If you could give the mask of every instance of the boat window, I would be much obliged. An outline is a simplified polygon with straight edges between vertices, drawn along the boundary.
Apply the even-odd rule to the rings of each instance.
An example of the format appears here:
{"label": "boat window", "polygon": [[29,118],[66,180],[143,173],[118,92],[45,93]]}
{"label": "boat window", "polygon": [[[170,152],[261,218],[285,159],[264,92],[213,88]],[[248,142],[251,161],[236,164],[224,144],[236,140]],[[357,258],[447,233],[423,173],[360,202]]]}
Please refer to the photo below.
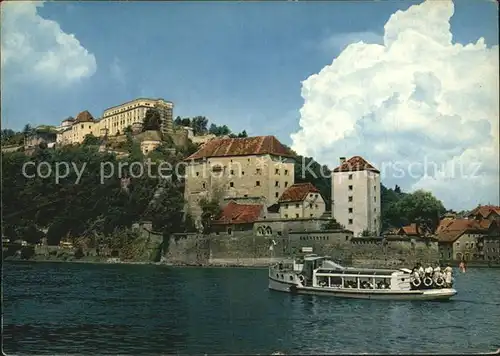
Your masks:
{"label": "boat window", "polygon": [[293,276],[288,277],[290,278],[290,281],[293,281]]}

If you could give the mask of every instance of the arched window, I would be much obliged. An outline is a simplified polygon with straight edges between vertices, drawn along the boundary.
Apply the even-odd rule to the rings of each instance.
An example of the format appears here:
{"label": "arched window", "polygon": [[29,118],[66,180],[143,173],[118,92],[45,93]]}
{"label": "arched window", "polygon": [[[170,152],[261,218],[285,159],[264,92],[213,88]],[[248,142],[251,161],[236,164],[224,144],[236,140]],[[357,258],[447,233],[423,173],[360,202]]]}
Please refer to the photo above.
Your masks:
{"label": "arched window", "polygon": [[457,253],[456,255],[456,259],[457,261],[461,261],[462,259],[462,253]]}
{"label": "arched window", "polygon": [[272,235],[272,231],[271,227],[267,226],[266,229],[266,235]]}

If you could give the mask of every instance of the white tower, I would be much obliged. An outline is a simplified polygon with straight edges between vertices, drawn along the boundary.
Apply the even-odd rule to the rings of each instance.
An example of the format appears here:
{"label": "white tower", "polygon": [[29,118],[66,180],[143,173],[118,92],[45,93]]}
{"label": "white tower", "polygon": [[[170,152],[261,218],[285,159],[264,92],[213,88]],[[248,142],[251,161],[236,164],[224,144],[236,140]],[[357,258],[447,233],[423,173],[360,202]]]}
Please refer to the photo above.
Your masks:
{"label": "white tower", "polygon": [[354,236],[360,236],[365,230],[373,234],[380,235],[381,225],[380,172],[363,158],[359,156],[355,156],[347,160],[343,157],[340,158],[340,165],[332,171],[332,212],[335,219],[348,230],[353,231]]}

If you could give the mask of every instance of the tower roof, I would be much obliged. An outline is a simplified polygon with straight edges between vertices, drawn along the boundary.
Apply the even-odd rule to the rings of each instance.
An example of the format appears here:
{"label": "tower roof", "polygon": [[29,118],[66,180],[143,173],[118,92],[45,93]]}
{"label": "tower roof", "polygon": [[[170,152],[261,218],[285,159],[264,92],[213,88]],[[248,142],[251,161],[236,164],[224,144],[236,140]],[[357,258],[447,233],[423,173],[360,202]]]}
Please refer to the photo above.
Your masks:
{"label": "tower roof", "polygon": [[77,116],[74,122],[76,123],[85,122],[95,122],[95,120],[93,117],[89,112],[90,111],[85,110],[85,111],[80,112]]}
{"label": "tower roof", "polygon": [[354,156],[348,160],[344,162],[339,166],[334,169],[333,172],[345,172],[362,171],[366,170],[371,171],[376,173],[380,173],[381,172],[363,158],[360,156]]}

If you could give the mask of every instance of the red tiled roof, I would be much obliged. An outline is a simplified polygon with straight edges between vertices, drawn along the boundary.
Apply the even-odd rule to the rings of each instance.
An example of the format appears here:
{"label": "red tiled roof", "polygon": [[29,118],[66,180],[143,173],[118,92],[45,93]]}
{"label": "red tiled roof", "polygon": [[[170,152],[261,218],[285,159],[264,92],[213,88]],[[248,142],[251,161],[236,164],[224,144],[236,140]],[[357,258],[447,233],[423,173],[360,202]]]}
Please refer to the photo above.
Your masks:
{"label": "red tiled roof", "polygon": [[418,235],[417,232],[417,227],[416,223],[412,223],[412,224],[405,226],[401,227],[401,228],[398,232],[398,234],[404,234],[409,236],[413,236]]}
{"label": "red tiled roof", "polygon": [[466,219],[457,219],[450,221],[452,222],[440,230],[437,235],[440,242],[453,242],[457,240],[461,235],[467,231],[474,231],[482,232],[486,229],[480,225],[481,224],[474,220]]}
{"label": "red tiled roof", "polygon": [[486,205],[484,206],[479,206],[469,213],[468,216],[472,216],[473,215],[475,216],[479,214],[484,218],[488,217],[491,213],[496,213],[494,214],[500,215],[500,206]]}
{"label": "red tiled roof", "polygon": [[309,183],[296,183],[285,190],[279,199],[279,202],[287,202],[302,201],[306,198],[309,193],[319,193],[319,191],[313,184]]}
{"label": "red tiled roof", "polygon": [[231,202],[223,208],[220,217],[213,224],[243,224],[252,223],[259,219],[260,216],[263,209],[263,205],[240,204],[233,202]]}
{"label": "red tiled roof", "polygon": [[92,115],[86,110],[78,114],[74,122],[76,123],[83,122],[93,122],[95,121]]}
{"label": "red tiled roof", "polygon": [[359,156],[354,156],[348,160],[343,163],[332,171],[335,172],[348,172],[368,170],[373,172],[380,173],[380,171],[378,170],[363,158]]}
{"label": "red tiled roof", "polygon": [[446,218],[441,219],[437,228],[436,229],[436,233],[438,233],[441,231],[442,231],[451,224],[455,220],[454,218],[450,218],[446,217]]}
{"label": "red tiled roof", "polygon": [[290,151],[273,136],[255,136],[257,137],[237,138],[230,138],[214,139],[207,142],[196,152],[187,158],[185,159],[188,160],[215,157],[255,155],[269,154],[277,156],[292,157],[293,155]]}

